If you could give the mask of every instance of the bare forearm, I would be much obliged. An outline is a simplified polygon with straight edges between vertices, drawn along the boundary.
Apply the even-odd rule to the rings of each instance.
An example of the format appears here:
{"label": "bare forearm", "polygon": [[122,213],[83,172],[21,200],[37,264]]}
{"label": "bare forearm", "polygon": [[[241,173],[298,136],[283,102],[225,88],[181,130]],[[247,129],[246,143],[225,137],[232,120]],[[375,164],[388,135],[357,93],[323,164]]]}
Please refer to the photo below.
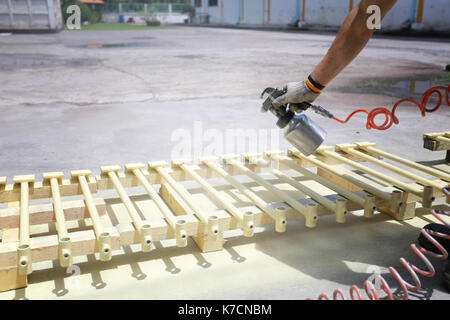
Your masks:
{"label": "bare forearm", "polygon": [[361,0],[359,4],[351,11],[345,20],[341,28],[332,45],[324,58],[314,70],[311,75],[316,81],[325,86],[339,74],[361,51],[366,45],[375,30],[367,28],[367,20],[369,16],[367,13],[367,7],[371,5],[379,5],[381,12],[381,18],[383,18],[396,2],[396,0]]}

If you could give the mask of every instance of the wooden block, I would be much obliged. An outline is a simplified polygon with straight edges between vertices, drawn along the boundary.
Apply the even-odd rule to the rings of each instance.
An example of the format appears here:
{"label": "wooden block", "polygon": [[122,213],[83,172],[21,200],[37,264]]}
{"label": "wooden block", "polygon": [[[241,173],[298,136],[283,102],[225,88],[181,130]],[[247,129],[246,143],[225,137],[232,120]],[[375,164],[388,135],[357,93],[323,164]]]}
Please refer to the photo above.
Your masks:
{"label": "wooden block", "polygon": [[14,182],[15,183],[19,184],[23,182],[34,182],[35,180],[35,175],[17,175],[19,176],[14,176],[13,180]]}
{"label": "wooden block", "polygon": [[178,159],[176,160],[172,160],[171,162],[171,166],[174,168],[179,167],[184,164],[192,164],[192,159]]}
{"label": "wooden block", "polygon": [[125,164],[124,168],[125,170],[125,172],[131,172],[131,174],[134,169],[143,169],[145,168],[145,164],[143,163],[133,163],[129,164]]}
{"label": "wooden block", "polygon": [[[428,133],[423,135],[424,144],[424,148],[434,151],[449,150],[450,150],[450,140],[448,140],[448,138],[449,132],[443,132],[439,133]],[[439,139],[439,137],[445,138],[443,139]]]}
{"label": "wooden block", "polygon": [[62,181],[64,177],[64,173],[62,172],[49,172],[43,174],[43,184],[46,185],[50,184],[50,180],[53,178],[55,178],[57,179],[59,184],[62,184]]}
{"label": "wooden block", "polygon": [[91,171],[89,170],[73,170],[69,173],[71,173],[71,180],[73,183],[77,183],[78,181],[78,177],[80,176],[84,176],[88,179],[91,174]]}
{"label": "wooden block", "polygon": [[163,183],[161,187],[159,192],[162,198],[175,215],[179,216],[184,215],[194,215],[193,211],[173,189],[169,184]]}
{"label": "wooden block", "polygon": [[[29,207],[30,221],[30,225],[44,224],[56,221],[53,205],[48,204],[33,205]],[[66,201],[62,202],[62,206],[66,221],[86,219],[86,218],[90,218],[89,212],[85,204],[84,200],[73,200],[71,201]],[[20,209],[16,207],[17,208],[0,209],[0,229],[5,229],[18,228],[20,219]],[[101,198],[94,198],[94,202],[100,216],[105,215],[106,209],[105,201]]]}
{"label": "wooden block", "polygon": [[389,215],[395,219],[401,221],[412,219],[415,217],[416,206],[416,202],[404,203],[406,202],[404,202],[401,207],[399,211],[400,212],[392,212],[389,207],[389,205],[385,206],[377,206],[377,207],[380,211]]}
{"label": "wooden block", "polygon": [[15,242],[19,240],[19,228],[17,227],[14,228],[2,230],[2,243]]}
{"label": "wooden block", "polygon": [[[18,269],[16,265],[12,266],[8,266],[0,269],[0,292],[2,292],[14,289],[22,288],[27,286],[27,275],[20,275]],[[16,229],[3,230],[2,234],[1,245],[12,242],[18,243],[19,235],[19,228],[14,228]]]}
{"label": "wooden block", "polygon": [[225,242],[221,233],[215,240],[211,240],[211,238],[205,235],[198,236],[194,236],[192,237],[202,252],[211,252],[216,251],[223,250],[223,245]]}
{"label": "wooden block", "polygon": [[108,173],[111,172],[113,172],[118,173],[121,169],[122,168],[118,165],[111,165],[109,166],[101,166],[101,176],[102,176],[106,178],[108,177]]}
{"label": "wooden block", "polygon": [[8,202],[7,204],[8,208],[19,208],[20,206],[20,201],[14,201],[12,202]]}
{"label": "wooden block", "polygon": [[27,286],[27,275],[20,275],[17,267],[10,266],[12,267],[8,267],[1,269],[0,270],[0,292],[2,292],[14,289],[23,288]]}
{"label": "wooden block", "polygon": [[155,169],[159,167],[167,167],[169,164],[165,161],[150,161],[152,162],[148,162],[148,167],[151,169]]}

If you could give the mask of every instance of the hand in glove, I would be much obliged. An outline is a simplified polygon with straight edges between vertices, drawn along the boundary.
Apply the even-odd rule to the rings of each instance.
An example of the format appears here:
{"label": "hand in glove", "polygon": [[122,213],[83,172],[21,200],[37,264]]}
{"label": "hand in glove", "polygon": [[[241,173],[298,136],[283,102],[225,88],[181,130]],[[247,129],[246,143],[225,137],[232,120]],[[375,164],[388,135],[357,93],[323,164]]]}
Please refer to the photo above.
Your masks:
{"label": "hand in glove", "polygon": [[294,104],[298,104],[304,102],[312,103],[320,94],[324,87],[315,81],[310,76],[303,82],[293,82],[289,83],[282,88],[286,93],[277,98],[272,101],[272,105],[277,108],[289,103]]}

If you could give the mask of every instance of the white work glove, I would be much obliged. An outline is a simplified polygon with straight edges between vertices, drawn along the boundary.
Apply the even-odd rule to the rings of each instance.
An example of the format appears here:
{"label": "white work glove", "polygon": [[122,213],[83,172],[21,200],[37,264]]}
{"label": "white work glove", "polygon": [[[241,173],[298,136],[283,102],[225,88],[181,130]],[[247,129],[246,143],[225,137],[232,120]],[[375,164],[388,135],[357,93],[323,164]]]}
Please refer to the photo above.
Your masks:
{"label": "white work glove", "polygon": [[277,98],[272,101],[272,105],[277,108],[290,103],[296,103],[307,102],[311,103],[321,94],[319,93],[313,92],[310,88],[306,87],[305,81],[301,82],[293,82],[289,83],[282,88],[287,91],[286,93]]}

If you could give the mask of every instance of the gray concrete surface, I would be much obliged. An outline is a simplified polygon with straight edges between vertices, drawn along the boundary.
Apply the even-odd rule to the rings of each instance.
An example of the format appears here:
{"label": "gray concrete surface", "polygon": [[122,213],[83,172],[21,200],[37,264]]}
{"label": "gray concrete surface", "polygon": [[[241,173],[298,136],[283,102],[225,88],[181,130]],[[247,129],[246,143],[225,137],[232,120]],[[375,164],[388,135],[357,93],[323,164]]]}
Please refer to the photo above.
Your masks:
{"label": "gray concrete surface", "polygon": [[[10,182],[13,175],[59,170],[67,173],[73,169],[90,169],[97,173],[101,165],[153,160],[169,160],[179,142],[174,140],[174,132],[181,129],[195,136],[194,128],[200,124],[203,131],[224,133],[226,129],[273,129],[276,121],[272,115],[259,113],[261,101],[259,95],[263,88],[304,79],[325,53],[334,38],[332,34],[176,27],[143,31],[75,31],[56,34],[18,34],[0,37],[0,136],[0,176],[7,176]],[[62,298],[246,298],[253,299],[304,298],[354,283],[362,285],[368,265],[399,266],[399,256],[410,257],[408,246],[416,237],[422,220],[409,223],[393,223],[379,215],[372,223],[362,225],[357,218],[343,227],[330,222],[313,232],[305,233],[303,227],[293,228],[281,236],[266,231],[252,239],[231,240],[226,251],[201,255],[212,264],[210,268],[199,267],[193,256],[198,257],[198,251],[192,243],[187,251],[175,248],[155,253],[153,257],[162,259],[146,260],[139,255],[139,265],[149,276],[141,282],[129,276],[128,263],[133,257],[122,258],[123,265],[101,270],[106,287],[100,290],[90,286],[82,293],[70,292]],[[410,97],[419,100],[423,83],[445,75],[444,68],[450,61],[450,43],[448,39],[376,37],[353,63],[331,84],[317,101],[341,118],[357,108],[391,107],[399,99]],[[382,148],[413,160],[433,160],[445,158],[444,152],[431,152],[422,148],[422,133],[449,130],[450,111],[446,106],[422,119],[416,106],[404,105],[397,112],[401,123],[386,131],[365,130],[365,117],[359,115],[345,125],[311,114],[312,118],[328,131],[327,144],[360,141],[375,141]],[[58,294],[56,274],[63,275],[63,270],[59,273],[45,274],[26,290],[0,294],[0,298],[27,297],[56,298]],[[443,288],[438,274],[435,279],[424,281],[426,291],[417,298],[450,298]],[[165,271],[164,263],[173,259],[182,272],[174,274]],[[83,283],[90,283],[90,272],[97,267],[92,263],[86,266]],[[418,80],[415,94],[402,89],[411,80]],[[118,270],[125,269],[124,281],[113,282]],[[208,151],[208,137],[202,137],[201,151]],[[289,145],[278,136],[279,147],[285,148]],[[137,289],[125,297],[122,288]],[[156,285],[159,293],[147,287]],[[444,265],[437,261],[437,270]]]}

